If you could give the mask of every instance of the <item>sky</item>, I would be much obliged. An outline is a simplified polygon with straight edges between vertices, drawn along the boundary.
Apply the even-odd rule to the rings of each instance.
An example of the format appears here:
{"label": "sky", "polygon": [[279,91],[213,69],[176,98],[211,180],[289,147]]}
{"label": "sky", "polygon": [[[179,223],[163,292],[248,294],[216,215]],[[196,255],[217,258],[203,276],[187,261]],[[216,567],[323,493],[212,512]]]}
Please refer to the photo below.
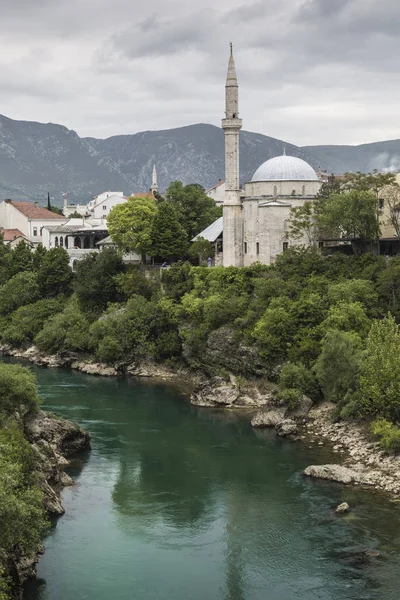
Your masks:
{"label": "sky", "polygon": [[400,2],[394,0],[228,0],[127,0],[0,0],[1,21],[0,52],[0,113],[14,119],[60,123],[84,136],[101,137],[177,127],[201,122],[219,125],[224,112],[224,86],[229,53],[229,41],[233,42],[239,84],[240,110],[244,129],[275,137],[298,145],[331,144],[354,144],[400,138],[400,79],[398,75],[400,59]]}

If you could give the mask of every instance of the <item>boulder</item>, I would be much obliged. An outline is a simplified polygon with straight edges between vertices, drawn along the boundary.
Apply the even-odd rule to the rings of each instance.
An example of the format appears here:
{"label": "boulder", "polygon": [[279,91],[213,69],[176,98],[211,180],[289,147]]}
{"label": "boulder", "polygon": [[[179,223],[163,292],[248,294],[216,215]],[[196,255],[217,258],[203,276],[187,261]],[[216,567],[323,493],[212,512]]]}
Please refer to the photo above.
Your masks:
{"label": "boulder", "polygon": [[294,410],[290,410],[287,414],[290,419],[297,420],[305,419],[308,415],[313,405],[312,401],[307,395],[303,395],[300,402]]}
{"label": "boulder", "polygon": [[335,508],[335,513],[338,514],[343,514],[349,512],[350,508],[349,504],[345,502],[337,506],[336,510]]}
{"label": "boulder", "polygon": [[215,378],[211,384],[202,385],[192,393],[190,400],[193,405],[205,407],[230,407],[235,403],[239,396],[239,392],[238,388],[235,384],[228,382],[221,378]]}
{"label": "boulder", "polygon": [[304,475],[314,478],[324,479],[344,484],[350,484],[357,481],[359,479],[356,472],[344,466],[336,464],[328,464],[326,465],[311,465],[304,470]]}
{"label": "boulder", "polygon": [[298,426],[296,422],[294,420],[290,419],[285,419],[277,424],[275,428],[279,436],[283,437],[287,437],[295,435],[298,433]]}
{"label": "boulder", "polygon": [[252,419],[251,424],[254,428],[261,428],[276,427],[280,423],[285,420],[286,407],[275,407],[274,408],[262,411],[256,414],[254,418]]}

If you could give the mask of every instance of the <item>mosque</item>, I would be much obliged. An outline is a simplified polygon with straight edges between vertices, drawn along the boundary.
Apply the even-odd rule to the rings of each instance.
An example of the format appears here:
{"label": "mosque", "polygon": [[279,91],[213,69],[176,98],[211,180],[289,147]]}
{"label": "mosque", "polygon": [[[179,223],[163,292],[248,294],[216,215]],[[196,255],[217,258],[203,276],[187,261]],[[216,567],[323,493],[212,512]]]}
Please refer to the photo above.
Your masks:
{"label": "mosque", "polygon": [[242,121],[239,117],[238,96],[238,84],[231,43],[230,55],[226,82],[225,113],[222,123],[225,139],[225,193],[223,201],[223,217],[202,232],[196,237],[203,237],[216,244],[222,238],[223,242],[222,261],[216,260],[226,266],[242,267],[257,262],[268,265],[274,262],[275,257],[291,245],[302,245],[302,240],[294,242],[288,238],[288,225],[291,207],[302,206],[305,202],[314,199],[323,183],[310,165],[303,160],[286,154],[285,149],[282,155],[266,161],[255,172],[250,182],[245,183],[241,190],[239,179],[239,134],[242,127]]}

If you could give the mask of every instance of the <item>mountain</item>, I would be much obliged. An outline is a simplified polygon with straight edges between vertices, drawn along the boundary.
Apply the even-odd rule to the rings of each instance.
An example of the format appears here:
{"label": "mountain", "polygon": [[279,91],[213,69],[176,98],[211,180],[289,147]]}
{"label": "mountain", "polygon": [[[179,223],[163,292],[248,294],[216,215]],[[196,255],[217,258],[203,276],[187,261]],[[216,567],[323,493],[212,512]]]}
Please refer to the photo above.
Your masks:
{"label": "mountain", "polygon": [[[174,180],[180,180],[186,183],[198,182],[208,189],[224,176],[224,142],[222,129],[205,123],[161,131],[150,131],[129,135],[114,136],[108,139],[80,138],[77,133],[61,125],[12,120],[0,114],[0,199],[5,198],[46,202],[47,192],[51,194],[53,204],[60,205],[62,193],[67,193],[69,202],[86,202],[93,196],[105,190],[122,190],[125,194],[147,191],[150,186],[153,163],[157,165],[159,187],[162,191]],[[285,144],[287,153],[302,158],[316,168],[320,167],[331,172],[340,173],[353,170],[369,171],[375,168],[379,169],[400,167],[400,140],[353,146],[316,146],[298,147],[289,143],[259,134],[243,131],[240,140],[240,152],[241,182],[249,180],[259,165],[269,158],[281,154]]]}

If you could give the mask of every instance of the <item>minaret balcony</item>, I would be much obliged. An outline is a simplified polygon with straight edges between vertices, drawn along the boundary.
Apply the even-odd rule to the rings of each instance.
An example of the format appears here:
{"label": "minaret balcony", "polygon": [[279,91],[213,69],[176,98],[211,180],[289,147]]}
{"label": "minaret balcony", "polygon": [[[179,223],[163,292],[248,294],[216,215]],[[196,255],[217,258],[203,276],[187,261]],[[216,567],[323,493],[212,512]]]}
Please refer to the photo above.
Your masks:
{"label": "minaret balcony", "polygon": [[222,119],[222,128],[225,129],[241,129],[242,127],[242,119],[236,118],[226,118]]}

